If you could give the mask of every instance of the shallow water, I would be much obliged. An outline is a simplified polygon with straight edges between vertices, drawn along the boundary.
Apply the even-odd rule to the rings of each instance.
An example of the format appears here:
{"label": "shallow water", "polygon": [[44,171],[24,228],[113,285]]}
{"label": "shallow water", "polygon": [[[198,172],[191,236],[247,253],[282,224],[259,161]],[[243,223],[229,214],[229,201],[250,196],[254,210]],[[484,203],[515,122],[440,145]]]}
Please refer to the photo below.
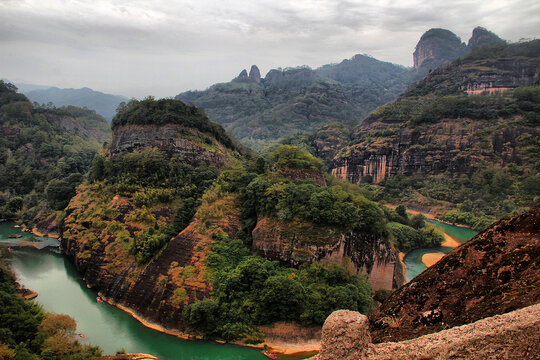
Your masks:
{"label": "shallow water", "polygon": [[[404,262],[407,267],[406,274],[407,282],[411,280],[422,272],[427,269],[427,268],[422,261],[422,255],[429,253],[442,253],[447,254],[453,250],[453,248],[447,247],[439,247],[435,248],[425,248],[412,250],[404,257]],[[472,238],[477,232],[471,229],[451,225],[433,220],[426,220],[454,238],[459,242],[463,244]]]}

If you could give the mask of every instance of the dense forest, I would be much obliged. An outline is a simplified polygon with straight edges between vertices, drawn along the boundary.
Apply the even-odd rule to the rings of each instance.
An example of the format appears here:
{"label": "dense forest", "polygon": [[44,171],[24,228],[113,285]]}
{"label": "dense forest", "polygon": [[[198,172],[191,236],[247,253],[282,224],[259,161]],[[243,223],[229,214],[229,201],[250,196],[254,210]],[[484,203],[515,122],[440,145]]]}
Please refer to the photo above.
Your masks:
{"label": "dense forest", "polygon": [[93,157],[100,149],[102,143],[110,138],[110,130],[106,120],[93,111],[70,106],[58,108],[31,104],[24,95],[18,94],[15,86],[0,81],[0,115],[2,136],[0,140],[0,218],[17,218],[28,224],[51,215],[61,216],[61,212],[75,193],[75,188],[81,181],[83,176],[88,170]]}

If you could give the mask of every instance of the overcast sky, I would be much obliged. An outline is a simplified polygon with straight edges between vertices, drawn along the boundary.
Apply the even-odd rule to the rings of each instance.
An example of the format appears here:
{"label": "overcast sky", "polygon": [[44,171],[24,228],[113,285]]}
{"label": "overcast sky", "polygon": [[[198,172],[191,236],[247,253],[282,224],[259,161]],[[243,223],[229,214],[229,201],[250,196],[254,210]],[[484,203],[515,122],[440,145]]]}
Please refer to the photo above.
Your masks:
{"label": "overcast sky", "polygon": [[0,77],[19,82],[78,88],[85,86],[101,91],[133,97],[152,95],[159,97],[173,96],[188,89],[203,89],[214,83],[228,81],[253,64],[259,65],[263,77],[271,68],[308,65],[314,68],[329,63],[339,62],[356,54],[368,54],[381,60],[412,66],[412,52],[421,35],[430,28],[437,27],[449,29],[467,42],[475,26],[482,25],[507,40],[516,41],[522,38],[538,38],[540,33],[540,0],[479,1],[393,0],[245,0],[0,0]]}

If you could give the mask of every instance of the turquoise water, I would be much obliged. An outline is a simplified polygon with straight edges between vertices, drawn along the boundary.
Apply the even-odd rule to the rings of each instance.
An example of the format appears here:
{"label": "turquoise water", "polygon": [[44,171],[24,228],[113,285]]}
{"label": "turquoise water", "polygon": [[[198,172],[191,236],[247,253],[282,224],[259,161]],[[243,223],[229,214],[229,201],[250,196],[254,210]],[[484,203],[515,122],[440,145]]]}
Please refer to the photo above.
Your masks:
{"label": "turquoise water", "polygon": [[[21,249],[13,248],[13,257],[12,264],[20,283],[26,287],[39,293],[36,299],[47,311],[68,314],[77,321],[77,331],[86,335],[88,343],[98,345],[107,353],[113,353],[123,348],[127,352],[139,352],[152,354],[164,360],[218,360],[267,359],[257,350],[243,347],[199,341],[187,341],[146,328],[128,314],[108,304],[97,304],[96,293],[87,287],[72,263],[62,254],[47,250]],[[0,242],[17,240],[7,238],[10,233],[17,232],[12,223],[0,223]],[[24,240],[44,240],[27,233],[21,233]]]}
{"label": "turquoise water", "polygon": [[[436,248],[427,248],[412,250],[404,257],[404,262],[407,267],[406,274],[407,282],[411,280],[428,268],[422,263],[422,255],[429,253],[440,253],[447,254],[453,250],[453,248],[447,247],[438,247]],[[451,236],[461,243],[465,243],[478,233],[471,229],[451,225],[433,220],[426,220]]]}

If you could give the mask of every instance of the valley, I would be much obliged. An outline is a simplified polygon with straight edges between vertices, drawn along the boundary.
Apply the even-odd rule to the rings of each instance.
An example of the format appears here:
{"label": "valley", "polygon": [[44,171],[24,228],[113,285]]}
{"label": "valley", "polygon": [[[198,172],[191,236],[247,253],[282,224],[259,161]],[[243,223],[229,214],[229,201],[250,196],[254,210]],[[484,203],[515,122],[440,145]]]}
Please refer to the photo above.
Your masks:
{"label": "valley", "polygon": [[[422,36],[413,54],[414,68],[406,68],[362,55],[314,69],[303,67],[270,70],[263,78],[255,65],[229,82],[159,100],[151,96],[119,103],[110,123],[95,111],[68,104],[61,106],[33,104],[11,84],[0,80],[0,219],[0,237],[2,294],[30,323],[28,331],[17,330],[17,321],[8,321],[0,333],[1,346],[10,359],[27,353],[44,360],[89,359],[121,350],[153,354],[163,359],[224,359],[265,358],[259,349],[274,351],[283,359],[299,359],[314,355],[323,336],[319,359],[346,348],[325,327],[363,344],[349,356],[376,355],[388,350],[378,343],[401,342],[533,306],[540,301],[538,260],[540,153],[540,40],[507,43],[485,28],[476,27],[467,45],[449,30],[431,29]],[[352,316],[367,336],[357,337],[334,323],[333,317]],[[37,299],[44,309],[16,297],[22,290],[11,274],[10,265],[22,285],[40,294]],[[7,239],[15,223],[38,234],[53,234],[59,241],[22,234],[22,239]],[[50,311],[64,312],[73,317],[88,340],[74,331],[74,320]],[[526,335],[535,324],[526,323]]]}

